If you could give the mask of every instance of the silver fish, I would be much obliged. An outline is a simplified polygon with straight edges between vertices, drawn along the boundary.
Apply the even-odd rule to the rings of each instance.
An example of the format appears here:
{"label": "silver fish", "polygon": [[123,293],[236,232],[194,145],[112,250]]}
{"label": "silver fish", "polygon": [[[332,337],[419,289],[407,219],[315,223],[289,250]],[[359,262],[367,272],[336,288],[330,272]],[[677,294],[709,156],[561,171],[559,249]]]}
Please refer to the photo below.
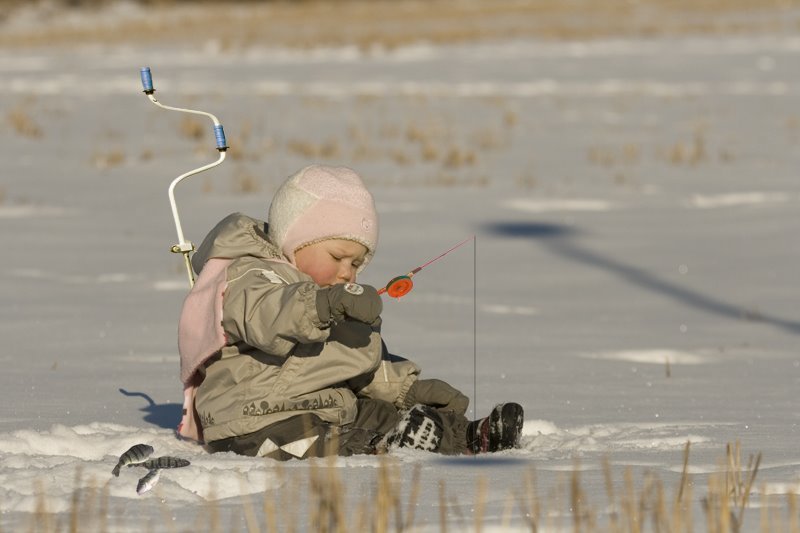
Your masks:
{"label": "silver fish", "polygon": [[160,456],[162,457],[153,458],[137,463],[128,464],[128,467],[143,467],[149,469],[156,469],[177,468],[189,466],[190,462],[185,459],[169,456]]}
{"label": "silver fish", "polygon": [[121,455],[117,464],[112,471],[112,474],[117,477],[119,476],[120,468],[126,464],[137,463],[141,462],[147,459],[154,451],[154,447],[144,444],[136,444]]}
{"label": "silver fish", "polygon": [[151,469],[147,474],[140,479],[137,485],[137,494],[141,495],[146,492],[150,490],[158,483],[160,476],[160,469]]}

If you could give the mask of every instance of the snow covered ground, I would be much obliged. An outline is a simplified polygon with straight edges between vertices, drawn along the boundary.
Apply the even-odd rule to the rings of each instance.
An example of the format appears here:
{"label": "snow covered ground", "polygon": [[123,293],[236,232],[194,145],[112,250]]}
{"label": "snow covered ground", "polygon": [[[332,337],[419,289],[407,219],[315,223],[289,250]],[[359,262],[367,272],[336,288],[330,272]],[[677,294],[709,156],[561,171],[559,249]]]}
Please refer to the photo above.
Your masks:
{"label": "snow covered ground", "polygon": [[[549,43],[520,41],[435,46],[423,44],[372,53],[346,48],[300,51],[256,48],[236,53],[205,47],[158,46],[0,51],[0,140],[4,166],[0,179],[0,342],[0,524],[5,531],[31,522],[43,508],[65,519],[78,495],[105,486],[110,499],[108,523],[118,530],[185,528],[204,517],[213,501],[243,528],[242,495],[279,504],[282,524],[304,524],[311,463],[276,464],[228,455],[211,456],[173,437],[181,402],[175,335],[178,311],[187,286],[181,261],[168,251],[176,238],[165,190],[174,176],[216,158],[209,123],[157,109],[142,95],[138,68],[150,65],[161,102],[211,111],[223,121],[232,148],[224,165],[178,186],[177,196],[187,238],[198,243],[215,222],[233,210],[264,217],[273,191],[286,175],[313,161],[352,166],[367,178],[382,214],[380,252],[360,280],[379,286],[474,234],[476,240],[419,273],[413,293],[385,305],[384,334],[392,350],[420,362],[426,376],[445,378],[472,397],[474,416],[484,415],[498,401],[515,400],[527,409],[523,449],[480,460],[404,452],[396,457],[404,501],[408,501],[420,465],[414,524],[423,530],[438,530],[443,500],[448,524],[469,529],[478,514],[488,527],[527,529],[519,501],[528,475],[535,471],[541,503],[551,502],[551,529],[570,528],[569,472],[580,469],[582,487],[601,522],[610,516],[603,459],[620,487],[629,466],[637,487],[654,474],[673,492],[680,478],[688,440],[696,524],[705,523],[701,504],[709,474],[719,470],[726,444],[740,441],[743,455],[764,454],[745,518],[758,525],[759,506],[783,507],[785,493],[800,494],[800,385],[798,260],[800,256],[800,37],[753,35]],[[139,441],[192,461],[191,467],[164,472],[153,492],[136,495],[137,469],[109,475],[120,453]],[[371,456],[336,460],[352,508],[373,497],[381,462]]]}

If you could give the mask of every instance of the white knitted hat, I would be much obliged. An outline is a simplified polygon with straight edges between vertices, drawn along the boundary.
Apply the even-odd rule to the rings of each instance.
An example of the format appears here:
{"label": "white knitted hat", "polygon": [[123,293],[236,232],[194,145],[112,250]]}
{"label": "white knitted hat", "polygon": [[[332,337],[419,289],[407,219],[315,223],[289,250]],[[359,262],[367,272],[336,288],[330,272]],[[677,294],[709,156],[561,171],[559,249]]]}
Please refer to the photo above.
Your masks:
{"label": "white knitted hat", "polygon": [[373,198],[358,175],[350,168],[313,165],[301,170],[286,180],[277,191],[269,208],[268,221],[268,235],[272,242],[279,247],[285,256],[294,264],[294,252],[303,246],[330,239],[344,239],[358,242],[368,249],[362,269],[374,255],[378,239],[378,221]]}

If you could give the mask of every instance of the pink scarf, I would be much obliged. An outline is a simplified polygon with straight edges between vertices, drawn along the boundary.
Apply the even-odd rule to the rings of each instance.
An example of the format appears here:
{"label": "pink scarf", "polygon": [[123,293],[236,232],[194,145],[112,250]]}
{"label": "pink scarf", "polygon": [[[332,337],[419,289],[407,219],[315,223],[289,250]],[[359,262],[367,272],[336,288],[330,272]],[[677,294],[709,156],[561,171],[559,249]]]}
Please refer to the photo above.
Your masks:
{"label": "pink scarf", "polygon": [[181,370],[180,375],[184,388],[183,417],[177,429],[178,436],[203,443],[202,429],[194,403],[197,388],[204,378],[196,372],[207,360],[225,346],[226,341],[222,323],[223,313],[222,309],[223,295],[227,287],[226,270],[232,259],[211,258],[206,262],[193,287],[185,299],[180,317],[178,331],[178,344]]}

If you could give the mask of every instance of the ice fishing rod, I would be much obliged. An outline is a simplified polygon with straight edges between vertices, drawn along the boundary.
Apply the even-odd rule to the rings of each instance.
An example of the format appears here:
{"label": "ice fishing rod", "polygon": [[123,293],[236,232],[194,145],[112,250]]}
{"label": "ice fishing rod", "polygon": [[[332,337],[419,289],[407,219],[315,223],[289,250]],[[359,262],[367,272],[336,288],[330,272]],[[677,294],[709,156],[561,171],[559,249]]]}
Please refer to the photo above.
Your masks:
{"label": "ice fishing rod", "polygon": [[185,240],[175,199],[174,190],[178,183],[184,179],[208,170],[222,163],[226,156],[227,147],[223,126],[215,115],[204,111],[168,106],[158,101],[154,94],[154,87],[150,67],[141,67],[140,72],[143,91],[152,103],[163,109],[206,116],[212,120],[214,125],[214,134],[216,141],[216,148],[219,153],[219,158],[212,163],[202,166],[180,175],[171,182],[168,191],[169,199],[179,242],[171,247],[171,252],[183,254],[189,280],[190,287],[194,286],[194,274],[191,266],[190,255],[194,250],[194,245],[189,241]]}
{"label": "ice fishing rod", "polygon": [[407,274],[392,278],[385,286],[378,290],[379,295],[385,293],[394,298],[401,298],[413,289],[413,282],[411,278],[416,274],[429,265],[437,261],[458,248],[470,241],[474,240],[475,236],[471,236],[438,256],[430,260],[422,265],[415,268]]}

